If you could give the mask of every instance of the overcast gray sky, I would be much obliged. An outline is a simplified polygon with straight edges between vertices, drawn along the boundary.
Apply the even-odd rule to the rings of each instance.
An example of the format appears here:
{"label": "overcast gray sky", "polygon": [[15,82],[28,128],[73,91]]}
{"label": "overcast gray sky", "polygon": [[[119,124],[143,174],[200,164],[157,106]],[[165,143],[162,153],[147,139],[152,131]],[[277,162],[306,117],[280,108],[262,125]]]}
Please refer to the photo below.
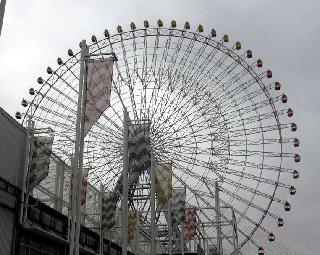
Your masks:
{"label": "overcast gray sky", "polygon": [[174,18],[181,27],[185,20],[189,20],[194,30],[200,22],[208,33],[214,26],[220,34],[227,33],[231,39],[241,41],[244,48],[252,49],[273,72],[274,76],[280,80],[289,99],[289,105],[295,110],[295,121],[299,126],[298,136],[301,141],[301,179],[295,183],[298,192],[292,201],[292,211],[285,216],[286,226],[281,232],[280,238],[286,246],[292,250],[297,248],[307,254],[319,254],[320,246],[320,186],[319,151],[320,137],[319,133],[320,121],[318,112],[320,108],[320,86],[318,81],[320,70],[319,60],[320,54],[320,2],[316,0],[301,1],[293,0],[271,0],[267,1],[251,0],[219,0],[187,0],[137,1],[77,0],[8,0],[0,43],[0,106],[12,115],[18,110],[22,110],[20,104],[22,98],[26,97],[29,86],[37,87],[36,78],[44,74],[47,66],[55,66],[58,55],[65,59],[67,48],[78,49],[78,44],[81,39],[89,39],[93,33],[101,37],[105,28],[114,34],[119,23],[127,30],[131,21],[135,22],[138,27],[142,27],[143,21],[147,18],[153,25],[159,17],[167,24]]}

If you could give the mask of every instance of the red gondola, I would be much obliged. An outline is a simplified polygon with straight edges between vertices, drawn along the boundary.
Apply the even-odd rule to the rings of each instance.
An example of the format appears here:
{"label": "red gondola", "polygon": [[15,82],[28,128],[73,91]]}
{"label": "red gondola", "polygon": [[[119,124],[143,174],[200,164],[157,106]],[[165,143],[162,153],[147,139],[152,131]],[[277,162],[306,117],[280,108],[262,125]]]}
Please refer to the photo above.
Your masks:
{"label": "red gondola", "polygon": [[291,210],[291,206],[289,202],[287,201],[286,200],[284,207],[285,211],[290,211]]}
{"label": "red gondola", "polygon": [[289,189],[289,191],[290,195],[294,195],[296,192],[296,190],[294,186],[291,186]]}
{"label": "red gondola", "polygon": [[272,78],[272,72],[273,71],[269,70],[267,72],[267,78]]}
{"label": "red gondola", "polygon": [[294,123],[291,124],[291,129],[292,131],[296,131],[297,129],[297,125]]}
{"label": "red gondola", "polygon": [[238,40],[235,45],[236,50],[240,50],[241,48],[241,44]]}
{"label": "red gondola", "polygon": [[284,220],[282,218],[278,218],[278,227],[282,227],[284,224]]}
{"label": "red gondola", "polygon": [[271,243],[272,242],[275,240],[275,235],[272,233],[270,233],[268,237],[268,239]]}
{"label": "red gondola", "polygon": [[288,97],[284,94],[283,94],[281,99],[283,103],[287,103],[288,99]]}
{"label": "red gondola", "polygon": [[293,115],[293,111],[290,107],[287,112],[288,117],[292,117]]}
{"label": "red gondola", "polygon": [[299,178],[299,172],[296,170],[294,170],[293,173],[293,178],[295,179]]}
{"label": "red gondola", "polygon": [[258,250],[258,254],[260,255],[264,255],[265,253],[263,248],[261,246]]}
{"label": "red gondola", "polygon": [[257,61],[257,67],[260,67],[258,68],[262,67],[262,61],[263,60],[259,59]]}
{"label": "red gondola", "polygon": [[299,163],[301,159],[300,156],[301,155],[295,154],[294,159],[294,161],[298,163],[298,161]]}

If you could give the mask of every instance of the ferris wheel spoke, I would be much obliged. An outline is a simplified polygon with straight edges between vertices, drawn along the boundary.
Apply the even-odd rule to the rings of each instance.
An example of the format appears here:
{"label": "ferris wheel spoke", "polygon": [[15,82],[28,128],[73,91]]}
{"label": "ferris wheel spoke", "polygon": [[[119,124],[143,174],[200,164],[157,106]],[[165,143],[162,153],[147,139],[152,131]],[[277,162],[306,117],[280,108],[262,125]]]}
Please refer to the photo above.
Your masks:
{"label": "ferris wheel spoke", "polygon": [[111,149],[112,147],[113,151],[119,151],[119,147],[123,146],[122,145],[121,140],[120,140],[122,137],[114,135],[114,133],[110,133],[111,135],[106,134],[106,132],[101,133],[97,132],[94,133],[96,133],[95,135],[91,134],[89,134],[89,139],[85,142],[89,144],[92,139],[96,139],[100,141],[99,143],[101,147],[102,148],[100,149],[105,148],[102,150]]}
{"label": "ferris wheel spoke", "polygon": [[[235,187],[239,187],[244,190],[251,192],[253,196],[258,195],[265,198],[270,199],[281,204],[285,203],[286,202],[277,198],[262,192],[260,192],[247,186],[240,183],[235,183],[237,182],[233,181],[225,176],[224,177],[223,175],[222,180]],[[236,197],[239,201],[244,202],[248,205],[252,207],[261,211],[263,211],[261,207],[259,207],[248,200],[236,195],[237,196]],[[199,180],[205,181],[207,185],[213,185],[214,181],[207,177],[205,179],[204,176],[197,175],[196,173],[192,173],[193,176]],[[180,166],[180,171],[189,172],[188,174],[190,174],[189,170],[185,168]],[[268,214],[268,215],[276,219],[277,218],[279,218],[273,214]],[[231,192],[227,191],[229,192],[224,192],[227,194],[233,197],[235,196],[235,194],[231,195]],[[226,189],[223,190],[226,191]],[[250,205],[252,204],[253,206]]]}
{"label": "ferris wheel spoke", "polygon": [[179,38],[175,48],[172,48],[173,52],[174,51],[172,55],[170,60],[168,60],[169,64],[168,69],[168,76],[170,80],[169,84],[172,80],[172,75],[174,72],[176,64],[177,58],[178,60],[179,53],[182,47],[182,43],[184,39],[184,31],[182,31],[178,38]]}
{"label": "ferris wheel spoke", "polygon": [[[245,191],[249,191],[253,196],[257,195],[261,197],[265,198],[269,200],[272,200],[280,204],[282,204],[284,205],[286,201],[279,199],[279,198],[260,191],[255,188],[250,187],[241,183],[242,182],[236,182],[230,178],[229,178],[226,176],[224,176],[222,180],[232,186],[239,188]],[[209,178],[205,178],[207,181],[213,185],[214,185],[214,181]],[[246,173],[242,172],[244,173],[240,176],[238,176],[242,178],[249,179],[246,175]]]}
{"label": "ferris wheel spoke", "polygon": [[[120,36],[121,38],[120,43],[121,41],[121,46],[124,64],[127,80],[123,78],[121,70],[119,64],[118,65],[119,57],[117,62],[116,60],[115,63],[117,71],[117,74],[120,79],[128,88],[130,96],[131,104],[135,118],[137,118],[138,117],[137,112],[137,110],[133,93],[132,81],[131,76],[129,70],[129,66],[128,61],[126,55],[126,50],[123,42],[123,38],[121,34]],[[113,53],[114,51],[114,49],[111,42],[111,41],[109,37],[110,47]]]}
{"label": "ferris wheel spoke", "polygon": [[[189,40],[189,42],[184,52],[183,52],[179,63],[177,63],[177,67],[174,68],[174,72],[172,73],[171,71],[170,76],[170,78],[173,74],[173,78],[171,81],[171,85],[173,85],[177,84],[177,80],[181,78],[179,77],[184,77],[183,70],[185,74],[185,72],[189,69],[188,68],[186,65],[187,62],[193,49],[195,45],[195,41],[193,40]],[[181,53],[181,50],[180,51]]]}
{"label": "ferris wheel spoke", "polygon": [[[272,171],[277,172],[290,173],[293,171],[292,169],[284,168],[276,166],[274,166],[266,164],[258,164],[254,162],[250,162],[249,160],[244,163],[249,167],[253,169],[259,169],[263,168],[263,170]],[[233,158],[230,158],[229,163],[229,165],[238,166],[243,166],[244,162]]]}
{"label": "ferris wheel spoke", "polygon": [[218,51],[218,50],[216,47],[215,49],[209,52],[198,68],[195,69],[193,74],[191,75],[190,76],[190,81],[196,81],[200,84],[201,84],[205,76],[204,74],[207,72],[207,69],[206,69],[209,64],[209,63],[213,61]]}
{"label": "ferris wheel spoke", "polygon": [[[205,120],[204,120],[199,123],[192,125],[192,120],[188,120],[188,125],[181,125],[179,128],[172,130],[172,125],[176,123],[179,123],[179,120],[175,120],[174,122],[169,122],[169,118],[167,121],[166,119],[166,123],[162,123],[158,126],[160,126],[162,130],[158,132],[159,136],[157,137],[162,141],[168,144],[168,142],[172,142],[173,140],[178,141],[182,139],[193,137],[194,137],[203,131],[205,131],[206,127],[205,126],[201,126],[201,124],[205,124]],[[187,137],[185,137],[185,134],[187,134]],[[184,118],[187,119],[187,116]],[[174,137],[175,138],[170,138],[170,137]],[[182,135],[179,134],[184,134]],[[209,135],[211,134],[206,134]]]}
{"label": "ferris wheel spoke", "polygon": [[[236,194],[233,194],[233,197],[237,199],[238,201],[243,203],[246,204],[252,208],[256,209],[258,211],[265,213],[265,209],[253,203],[252,203],[246,199]],[[266,214],[271,217],[275,219],[276,219],[280,218],[278,216],[274,214],[269,211],[267,211]],[[220,187],[225,194],[230,195],[231,195],[231,192],[227,190],[222,187]]]}
{"label": "ferris wheel spoke", "polygon": [[143,41],[143,56],[142,71],[141,75],[142,79],[140,80],[144,80],[146,78],[148,67],[148,39],[147,32],[145,29],[144,33],[143,38],[144,43]]}
{"label": "ferris wheel spoke", "polygon": [[171,49],[171,48],[172,32],[170,31],[168,36],[167,37],[165,41],[164,50],[163,50],[161,59],[159,62],[159,67],[158,78],[161,82],[162,80],[167,78],[165,74],[166,69],[166,65],[169,61],[168,59],[169,53]]}
{"label": "ferris wheel spoke", "polygon": [[[224,87],[231,89],[231,91],[241,91],[244,86],[247,88],[253,87],[251,86],[255,84],[257,78],[248,77],[248,71],[246,70],[238,70],[238,72],[233,73],[232,76],[227,79],[228,80],[223,81],[223,79],[219,80],[219,75],[215,76],[214,79],[219,81],[217,81],[214,85],[214,89],[218,89],[220,84]],[[240,64],[238,60],[234,60],[235,65],[233,71],[237,66],[238,68]],[[264,77],[264,73],[257,76],[262,79]],[[245,81],[241,80],[245,79]]]}
{"label": "ferris wheel spoke", "polygon": [[68,111],[72,114],[76,115],[76,111],[72,108],[66,105],[65,103],[59,102],[47,94],[43,95],[39,93],[38,96],[42,98],[37,102],[35,101],[38,101],[37,98],[31,101],[30,105],[34,105],[36,110],[37,108],[42,109],[42,107],[45,109],[45,106],[42,106],[43,105],[39,103],[42,102],[45,100],[46,100],[52,104],[56,104],[60,107],[63,108],[63,111]]}
{"label": "ferris wheel spoke", "polygon": [[65,79],[64,80],[63,74],[64,76],[65,72],[63,72],[60,74],[59,74],[56,72],[53,73],[56,77],[59,81],[60,80],[70,88],[73,92],[77,94],[78,92],[78,90],[74,88],[71,84],[71,83],[75,83],[74,81],[78,81],[76,83],[74,86],[76,87],[77,84],[79,80],[78,76],[76,76],[74,72],[73,72],[71,67],[68,68],[66,63],[65,65],[67,69],[65,70],[70,70],[70,71],[73,76],[73,80],[70,81],[72,82],[70,82]]}
{"label": "ferris wheel spoke", "polygon": [[[62,123],[56,120],[49,120],[49,119],[36,116],[33,119],[37,121],[39,121],[39,123],[43,124],[47,124],[51,125],[57,129],[59,130],[59,128],[68,129],[72,129],[73,126],[65,123],[63,121]],[[56,130],[55,132],[57,132]]]}
{"label": "ferris wheel spoke", "polygon": [[[205,42],[203,45],[202,43],[200,47],[197,52],[197,53],[194,54],[193,58],[194,59],[190,61],[189,64],[184,73],[182,76],[185,77],[189,77],[192,79],[195,73],[194,71],[192,74],[192,71],[197,70],[201,70],[202,66],[203,68],[204,61],[200,61],[203,60],[203,55],[208,47],[208,46]],[[196,66],[196,65],[200,63],[201,62],[201,63],[197,69]],[[200,71],[203,72],[203,71],[204,70]],[[208,40],[207,38],[206,40]]]}
{"label": "ferris wheel spoke", "polygon": [[133,92],[134,88],[133,89],[134,84],[134,80],[132,78],[129,70],[129,66],[127,57],[126,53],[126,49],[124,45],[122,34],[120,34],[121,40],[122,53],[124,62],[125,64],[125,68],[126,74],[128,81],[127,85],[129,89],[130,96],[131,102],[132,107],[135,118],[138,119],[137,107],[136,106],[135,96]]}
{"label": "ferris wheel spoke", "polygon": [[[143,54],[142,61],[141,74],[140,76],[137,71],[137,75],[142,85],[142,87],[140,95],[140,115],[139,113],[140,119],[144,118],[144,119],[148,117],[145,115],[146,111],[147,93],[147,89],[148,85],[147,80],[147,72],[148,64],[147,66],[148,58],[148,54],[147,50],[148,46],[147,41],[147,35],[145,30],[143,40],[143,49],[142,56]],[[144,115],[144,116],[141,115],[145,114]]]}
{"label": "ferris wheel spoke", "polygon": [[[272,119],[274,114],[275,113],[269,112],[261,114],[255,116],[251,116],[243,117],[242,120],[244,125],[248,125],[253,124],[257,122],[257,119],[261,120],[260,121]],[[239,120],[235,118],[230,118],[229,121],[226,122],[226,125],[231,128],[239,127],[241,125],[237,125]],[[278,116],[280,116],[286,114],[286,112],[287,111],[283,110],[279,112],[278,111]]]}
{"label": "ferris wheel spoke", "polygon": [[[220,70],[220,74],[219,72],[216,77],[215,77],[217,81],[216,80],[216,85],[217,85],[223,81],[226,78],[232,74],[234,75],[233,71],[239,66],[239,62],[235,59],[231,59],[231,63],[230,63],[222,70]],[[232,85],[231,83],[230,85]]]}
{"label": "ferris wheel spoke", "polygon": [[34,105],[38,108],[42,110],[47,114],[49,114],[60,119],[62,119],[66,122],[69,122],[71,125],[75,123],[75,115],[65,115],[64,112],[65,111],[61,112],[56,111],[51,108],[48,108],[44,106],[40,105]]}
{"label": "ferris wheel spoke", "polygon": [[[197,109],[194,109],[194,111],[192,111],[187,115],[183,114],[186,112],[190,111],[193,107],[191,104],[186,106],[191,108],[186,108],[185,105],[182,105],[178,108],[177,106],[169,115],[169,116],[164,119],[165,120],[159,123],[156,122],[155,125],[162,127],[162,128],[165,132],[164,126],[174,115],[176,111],[181,111],[183,108],[183,112],[178,119],[175,119],[175,122],[178,123],[182,121],[192,115],[195,115],[195,111],[196,113],[197,111]],[[156,119],[161,120],[161,118],[164,114],[164,111],[159,118]],[[195,120],[196,116],[194,118]]]}
{"label": "ferris wheel spoke", "polygon": [[156,103],[157,105],[157,96],[161,88],[162,83],[161,76],[160,78],[158,74],[156,74],[157,60],[157,54],[159,47],[159,37],[160,35],[158,30],[157,30],[154,42],[153,55],[152,53],[151,61],[150,70],[153,74],[155,81],[155,83],[152,89],[151,96],[149,102],[150,102],[149,105],[147,112],[150,119],[153,117],[153,113],[151,116],[150,111],[151,110],[150,107],[154,108],[153,107],[153,101],[155,105]]}
{"label": "ferris wheel spoke", "polygon": [[[229,167],[225,169],[225,174],[227,174],[230,176],[239,177],[244,178],[247,180],[253,180],[259,183],[270,184],[268,185],[273,186],[277,183],[276,182],[266,178],[245,172],[241,172],[237,169],[233,169],[230,167]],[[280,183],[279,187],[284,187],[288,189],[290,188],[290,187],[284,184]],[[246,169],[248,169],[247,167]]]}
{"label": "ferris wheel spoke", "polygon": [[[236,89],[230,90],[230,94],[236,98],[239,105],[246,103],[248,100],[252,100],[256,98],[258,98],[264,94],[264,90],[263,92],[260,88],[256,89],[256,88],[251,89],[244,84],[239,84],[239,85]],[[227,101],[222,101],[220,105],[222,106],[220,107],[227,108],[228,106],[228,105]],[[270,83],[265,89],[270,91],[272,89],[272,85]],[[245,91],[246,92],[245,94],[241,93]],[[246,86],[246,88],[243,87]]]}

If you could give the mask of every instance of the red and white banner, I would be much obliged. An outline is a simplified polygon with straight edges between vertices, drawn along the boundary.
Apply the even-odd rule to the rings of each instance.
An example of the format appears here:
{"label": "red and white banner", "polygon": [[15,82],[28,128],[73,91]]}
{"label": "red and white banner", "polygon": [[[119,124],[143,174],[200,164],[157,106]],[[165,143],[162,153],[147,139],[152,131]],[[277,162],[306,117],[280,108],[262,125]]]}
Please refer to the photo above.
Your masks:
{"label": "red and white banner", "polygon": [[187,240],[192,240],[196,234],[197,226],[197,217],[196,208],[190,208],[186,210],[186,217],[184,225],[184,239]]}
{"label": "red and white banner", "polygon": [[94,124],[99,118],[104,111],[110,106],[110,100],[112,80],[113,72],[113,67],[114,59],[115,58],[111,57],[106,59],[100,60],[88,60],[86,63],[86,85],[87,89],[86,96],[85,119],[84,131],[84,135],[86,135]]}
{"label": "red and white banner", "polygon": [[90,169],[86,168],[82,170],[82,179],[81,196],[81,206],[83,206],[86,202],[86,197],[88,185],[88,176],[89,170]]}

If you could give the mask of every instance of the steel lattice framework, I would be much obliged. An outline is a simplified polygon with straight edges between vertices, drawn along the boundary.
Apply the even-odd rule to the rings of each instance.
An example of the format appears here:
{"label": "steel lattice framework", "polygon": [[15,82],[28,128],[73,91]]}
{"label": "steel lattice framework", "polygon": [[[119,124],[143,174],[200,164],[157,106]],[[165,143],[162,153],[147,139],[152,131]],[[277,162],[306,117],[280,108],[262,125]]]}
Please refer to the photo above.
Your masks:
{"label": "steel lattice framework", "polygon": [[[173,185],[187,188],[187,204],[199,208],[199,221],[207,221],[213,218],[216,212],[202,209],[214,206],[214,183],[219,180],[221,206],[232,207],[236,216],[240,246],[246,251],[253,247],[256,253],[258,247],[263,246],[271,253],[279,254],[280,246],[268,241],[268,236],[281,217],[279,208],[289,210],[290,205],[286,200],[286,193],[295,194],[294,186],[286,184],[288,174],[292,174],[295,179],[299,174],[293,165],[300,160],[300,156],[291,151],[300,144],[296,138],[291,138],[291,132],[297,129],[296,124],[291,122],[292,110],[286,106],[287,98],[281,91],[281,84],[272,80],[272,72],[264,67],[261,60],[254,58],[250,50],[242,50],[239,42],[231,44],[227,35],[217,38],[214,28],[209,35],[205,35],[201,24],[196,32],[189,31],[190,26],[187,22],[183,29],[178,29],[173,21],[170,28],[164,28],[160,20],[157,27],[151,29],[146,21],[143,29],[137,29],[132,22],[130,31],[123,31],[120,25],[117,29],[118,33],[112,35],[106,30],[102,39],[92,36],[92,43],[89,47],[90,54],[114,52],[117,58],[115,62],[110,107],[102,115],[85,138],[84,165],[90,168],[89,181],[93,190],[98,191],[101,184],[112,191],[122,173],[122,159],[123,109],[127,107],[131,120],[147,119],[151,121],[151,143],[157,162],[173,162]],[[53,150],[55,156],[68,165],[73,154],[74,147],[79,75],[80,52],[76,53],[69,49],[69,57],[64,61],[59,57],[57,69],[47,68],[48,77],[37,80],[41,87],[35,90],[33,99],[23,101],[29,106],[25,116],[32,116],[37,129],[51,127],[55,136]],[[134,208],[147,211],[151,208],[146,203],[136,202]],[[213,223],[205,232],[208,237],[215,235],[216,230]],[[140,177],[140,184],[148,183],[149,174]],[[55,182],[54,175],[49,176],[46,187]],[[44,190],[38,189],[38,197],[45,195]],[[222,217],[228,218],[227,211],[222,209]],[[223,235],[228,235],[228,230],[222,229]],[[141,191],[136,191],[137,197],[142,195]],[[264,227],[263,222],[267,222],[270,227]],[[66,193],[70,183],[66,182]],[[26,125],[27,117],[22,121]],[[232,252],[230,248],[224,250]]]}

